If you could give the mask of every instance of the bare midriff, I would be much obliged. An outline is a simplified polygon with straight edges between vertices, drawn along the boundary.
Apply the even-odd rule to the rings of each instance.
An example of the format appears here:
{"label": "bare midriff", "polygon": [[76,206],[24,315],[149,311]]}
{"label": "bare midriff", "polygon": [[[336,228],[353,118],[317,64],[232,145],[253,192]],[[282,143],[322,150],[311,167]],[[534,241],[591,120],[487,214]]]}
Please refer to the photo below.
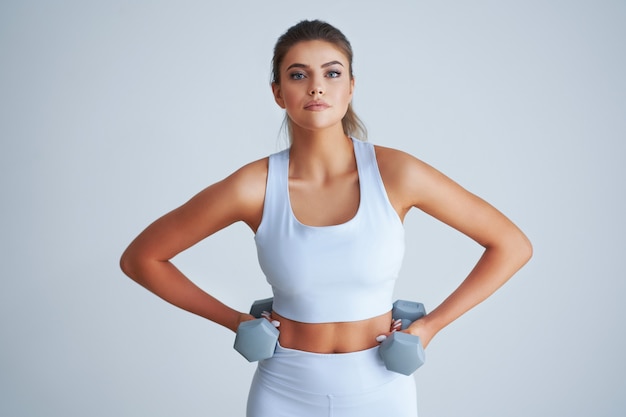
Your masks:
{"label": "bare midriff", "polygon": [[390,332],[392,318],[391,312],[364,320],[348,322],[306,323],[290,320],[272,311],[272,319],[280,321],[279,343],[282,347],[318,353],[345,353],[365,350],[377,346],[376,336]]}

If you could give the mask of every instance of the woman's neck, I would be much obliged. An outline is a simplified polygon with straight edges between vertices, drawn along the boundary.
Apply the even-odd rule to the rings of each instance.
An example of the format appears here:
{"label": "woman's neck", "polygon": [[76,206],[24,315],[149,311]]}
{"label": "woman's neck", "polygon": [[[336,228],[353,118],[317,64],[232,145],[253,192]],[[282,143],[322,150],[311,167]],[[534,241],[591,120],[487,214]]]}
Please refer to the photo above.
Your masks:
{"label": "woman's neck", "polygon": [[335,128],[321,131],[302,131],[294,128],[293,139],[290,151],[290,177],[311,179],[323,181],[335,175],[342,174],[356,168],[353,145],[351,139],[343,132],[343,128],[339,129]]}

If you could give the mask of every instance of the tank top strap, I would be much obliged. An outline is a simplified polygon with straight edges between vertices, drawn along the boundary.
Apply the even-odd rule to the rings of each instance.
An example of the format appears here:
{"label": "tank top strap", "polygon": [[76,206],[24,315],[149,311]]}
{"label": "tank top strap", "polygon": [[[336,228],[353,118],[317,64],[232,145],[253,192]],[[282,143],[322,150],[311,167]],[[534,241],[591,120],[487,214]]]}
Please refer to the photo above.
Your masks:
{"label": "tank top strap", "polygon": [[263,212],[262,219],[257,234],[269,223],[273,227],[279,225],[289,218],[289,197],[286,191],[288,188],[288,175],[289,149],[284,150],[270,155],[268,159],[268,170]]}
{"label": "tank top strap", "polygon": [[357,162],[359,178],[362,193],[361,200],[361,205],[365,212],[370,213],[375,216],[389,216],[397,218],[397,215],[390,202],[378,167],[374,145],[368,142],[353,139],[355,155]]}

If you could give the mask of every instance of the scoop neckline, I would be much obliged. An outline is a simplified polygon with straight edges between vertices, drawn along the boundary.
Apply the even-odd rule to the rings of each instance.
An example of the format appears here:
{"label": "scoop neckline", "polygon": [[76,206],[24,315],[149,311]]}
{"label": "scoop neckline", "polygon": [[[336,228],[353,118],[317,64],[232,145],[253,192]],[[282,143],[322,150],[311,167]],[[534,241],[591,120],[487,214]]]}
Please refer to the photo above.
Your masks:
{"label": "scoop neckline", "polygon": [[342,223],[326,225],[309,225],[300,221],[295,214],[291,202],[291,198],[289,188],[289,165],[290,155],[287,151],[287,158],[286,169],[287,173],[286,178],[286,187],[287,205],[291,219],[297,224],[302,227],[312,229],[328,229],[345,227],[354,222],[355,222],[362,210],[363,202],[363,186],[362,181],[361,168],[358,153],[356,149],[355,139],[351,137],[353,153],[354,153],[357,169],[357,173],[359,185],[359,203],[355,214],[349,219]]}

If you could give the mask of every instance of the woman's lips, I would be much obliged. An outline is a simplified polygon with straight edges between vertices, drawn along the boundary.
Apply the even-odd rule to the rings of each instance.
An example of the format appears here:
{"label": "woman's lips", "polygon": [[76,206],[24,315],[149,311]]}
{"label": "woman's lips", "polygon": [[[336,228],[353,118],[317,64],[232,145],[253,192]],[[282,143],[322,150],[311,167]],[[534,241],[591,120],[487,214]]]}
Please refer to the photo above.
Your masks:
{"label": "woman's lips", "polygon": [[305,110],[314,111],[321,111],[326,109],[330,107],[328,104],[323,101],[316,100],[308,103],[304,106]]}

